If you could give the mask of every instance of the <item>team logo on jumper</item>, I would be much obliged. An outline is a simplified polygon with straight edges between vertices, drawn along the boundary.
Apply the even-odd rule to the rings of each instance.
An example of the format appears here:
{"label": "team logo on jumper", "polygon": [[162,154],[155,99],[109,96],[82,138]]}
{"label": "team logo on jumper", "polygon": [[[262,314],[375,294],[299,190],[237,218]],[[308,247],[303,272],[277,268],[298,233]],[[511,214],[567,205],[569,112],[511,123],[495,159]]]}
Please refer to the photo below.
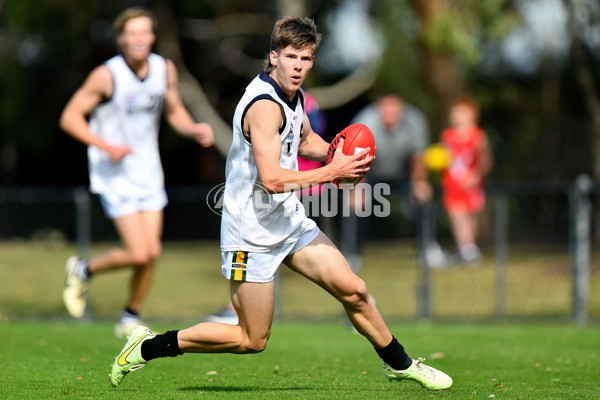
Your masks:
{"label": "team logo on jumper", "polygon": [[233,253],[231,270],[230,279],[236,281],[246,281],[246,272],[248,256],[248,252],[242,251],[234,251]]}
{"label": "team logo on jumper", "polygon": [[161,108],[164,99],[164,95],[155,93],[141,93],[137,94],[133,93],[129,93],[125,95],[125,99],[126,109],[127,113],[146,112],[153,112],[157,111]]}
{"label": "team logo on jumper", "polygon": [[290,129],[290,131],[287,135],[285,140],[284,143],[286,146],[288,155],[289,154],[291,154],[292,146],[292,145],[294,138],[293,129]]}

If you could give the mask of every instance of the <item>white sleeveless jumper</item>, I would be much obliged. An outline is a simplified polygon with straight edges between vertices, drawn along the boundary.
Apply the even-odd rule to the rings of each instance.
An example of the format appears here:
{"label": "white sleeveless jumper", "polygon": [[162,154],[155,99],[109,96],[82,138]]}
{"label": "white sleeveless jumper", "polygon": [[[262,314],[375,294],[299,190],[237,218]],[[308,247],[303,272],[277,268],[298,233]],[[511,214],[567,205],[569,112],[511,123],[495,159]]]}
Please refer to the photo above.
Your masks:
{"label": "white sleeveless jumper", "polygon": [[264,192],[258,173],[252,150],[251,138],[244,136],[243,131],[244,118],[247,111],[255,101],[265,99],[275,102],[280,105],[284,120],[279,132],[281,141],[281,155],[279,163],[282,168],[298,171],[297,156],[303,127],[304,109],[304,96],[301,89],[290,102],[280,87],[267,73],[262,73],[249,84],[236,109],[233,120],[233,141],[226,162],[226,180],[221,227],[221,251],[232,251],[268,252],[281,245],[296,242],[303,231],[317,227],[314,222],[306,217],[303,206],[293,192],[271,194]]}
{"label": "white sleeveless jumper", "polygon": [[98,105],[90,115],[90,129],[109,143],[130,146],[133,152],[125,156],[121,162],[113,162],[106,152],[94,146],[88,146],[88,156],[91,192],[122,197],[143,197],[164,190],[164,179],[158,146],[158,135],[165,94],[167,89],[166,60],[162,57],[153,53],[148,56],[149,72],[145,79],[141,80],[127,64],[121,54],[110,59],[105,64],[110,70],[113,80],[113,95],[109,100]]}

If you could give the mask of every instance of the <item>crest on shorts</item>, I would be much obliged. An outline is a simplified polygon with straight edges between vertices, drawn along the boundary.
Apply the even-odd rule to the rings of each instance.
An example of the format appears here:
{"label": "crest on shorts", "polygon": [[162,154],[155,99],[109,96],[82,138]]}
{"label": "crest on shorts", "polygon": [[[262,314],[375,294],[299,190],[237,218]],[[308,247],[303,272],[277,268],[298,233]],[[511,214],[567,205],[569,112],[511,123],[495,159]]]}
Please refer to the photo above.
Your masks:
{"label": "crest on shorts", "polygon": [[230,279],[236,281],[246,281],[246,271],[248,256],[248,252],[242,251],[234,251],[233,253]]}

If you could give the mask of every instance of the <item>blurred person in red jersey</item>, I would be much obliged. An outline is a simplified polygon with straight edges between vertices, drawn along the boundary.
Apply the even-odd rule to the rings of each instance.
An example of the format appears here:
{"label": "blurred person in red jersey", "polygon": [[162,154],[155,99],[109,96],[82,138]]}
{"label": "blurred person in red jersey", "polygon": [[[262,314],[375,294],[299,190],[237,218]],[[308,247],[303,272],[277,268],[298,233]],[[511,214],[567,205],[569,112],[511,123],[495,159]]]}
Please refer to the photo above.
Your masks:
{"label": "blurred person in red jersey", "polygon": [[474,263],[482,256],[476,241],[478,230],[478,216],[484,208],[486,200],[483,185],[484,179],[493,167],[493,156],[489,148],[487,135],[478,125],[480,111],[477,103],[470,96],[463,96],[454,100],[449,108],[448,117],[450,126],[441,133],[440,142],[450,151],[450,163],[443,173],[441,182],[443,197],[443,205],[450,218],[452,231],[458,251],[454,261],[459,262]]}

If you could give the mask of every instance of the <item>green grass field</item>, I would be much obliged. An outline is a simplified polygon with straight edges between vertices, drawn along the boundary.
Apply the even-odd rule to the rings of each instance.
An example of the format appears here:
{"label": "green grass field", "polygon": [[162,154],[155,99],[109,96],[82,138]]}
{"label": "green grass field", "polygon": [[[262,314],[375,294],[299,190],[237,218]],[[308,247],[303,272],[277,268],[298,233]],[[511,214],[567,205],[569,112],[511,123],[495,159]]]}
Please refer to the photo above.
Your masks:
{"label": "green grass field", "polygon": [[[494,322],[494,260],[489,250],[480,266],[432,272],[433,318],[431,322],[416,322],[418,274],[412,243],[381,243],[368,246],[359,275],[364,278],[390,328],[413,357],[425,356],[430,364],[452,375],[456,384],[445,392],[427,392],[414,383],[388,382],[380,372],[381,362],[365,339],[352,333],[344,323],[340,305],[316,286],[284,268],[280,276],[280,317],[265,353],[253,355],[187,355],[174,359],[159,359],[127,377],[120,387],[114,390],[108,382],[109,365],[124,343],[113,336],[112,327],[126,299],[129,271],[120,271],[96,277],[91,283],[90,314],[82,321],[69,320],[61,299],[65,259],[76,251],[71,243],[23,241],[0,243],[0,399],[47,398],[106,398],[325,399],[491,399],[600,399],[599,327],[596,323],[600,314],[600,252],[592,254],[590,314],[592,321],[586,328],[570,323],[570,298],[569,257],[564,248],[511,246],[507,277],[507,318]],[[204,315],[223,306],[228,298],[228,283],[220,274],[220,255],[217,242],[193,243],[165,243],[153,285],[143,309],[143,316],[156,331],[184,328],[202,320]],[[112,244],[97,243],[92,250],[95,255]]]}
{"label": "green grass field", "polygon": [[[158,319],[197,319],[222,307],[229,299],[228,284],[220,272],[220,253],[218,242],[166,242],[158,264],[155,277],[143,310],[144,317]],[[61,298],[65,260],[76,251],[71,243],[23,241],[19,242],[0,242],[0,318],[27,317],[67,316]],[[512,245],[510,249],[506,280],[506,314],[510,317],[568,321],[572,312],[569,250],[564,246],[522,246]],[[377,306],[387,320],[397,322],[414,320],[418,315],[417,293],[419,284],[419,270],[412,241],[373,243],[365,249],[364,264],[358,273],[367,283],[370,292],[378,301]],[[435,319],[477,321],[494,319],[496,309],[495,262],[492,249],[485,249],[485,257],[477,268],[460,267],[449,270],[431,271],[432,314]],[[329,321],[343,318],[340,305],[320,288],[285,268],[281,268],[279,279],[281,287],[279,310],[282,319],[288,321],[306,320]],[[98,276],[92,280],[90,314],[96,318],[116,318],[125,302],[130,270],[120,270]],[[600,249],[593,251],[589,309],[591,318],[600,319]],[[109,247],[112,243],[97,243],[92,250],[92,254],[97,254]]]}
{"label": "green grass field", "polygon": [[[2,399],[49,398],[71,398],[184,399],[199,398],[222,399],[392,399],[600,399],[599,328],[556,325],[464,324],[396,324],[391,327],[413,356],[425,356],[430,364],[450,374],[455,382],[453,388],[440,392],[429,392],[412,382],[388,382],[380,372],[381,362],[365,339],[353,333],[342,324],[281,323],[274,326],[270,342],[263,353],[251,355],[211,354],[207,355],[189,354],[176,358],[154,360],[144,368],[128,375],[119,388],[112,388],[108,382],[109,365],[124,343],[112,336],[112,324],[105,322],[78,323],[61,320],[57,321],[3,322],[0,326],[0,361],[2,368],[0,395]],[[181,322],[177,324],[157,324],[155,328],[162,330],[188,326]]]}

